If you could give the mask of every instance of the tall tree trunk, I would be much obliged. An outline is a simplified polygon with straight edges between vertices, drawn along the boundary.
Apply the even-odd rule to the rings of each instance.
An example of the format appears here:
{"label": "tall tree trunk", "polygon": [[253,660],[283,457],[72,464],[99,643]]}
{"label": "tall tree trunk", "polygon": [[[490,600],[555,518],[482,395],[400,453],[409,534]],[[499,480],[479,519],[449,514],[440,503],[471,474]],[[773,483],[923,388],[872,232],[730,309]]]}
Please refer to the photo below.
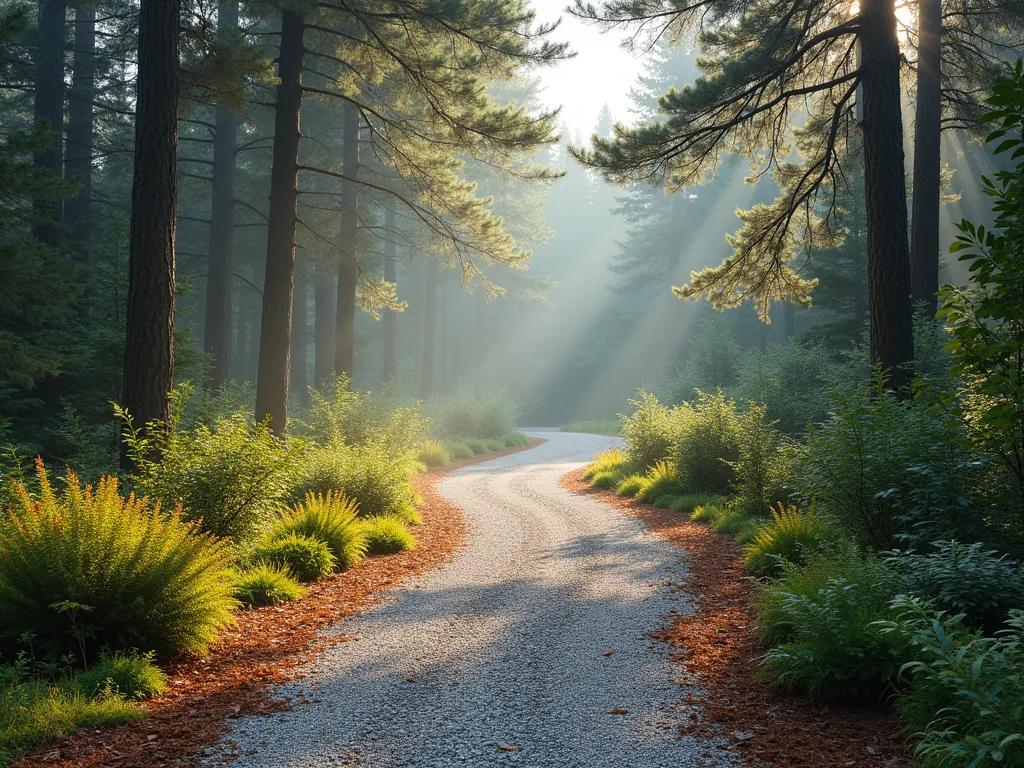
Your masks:
{"label": "tall tree trunk", "polygon": [[95,10],[87,3],[80,0],[76,8],[74,34],[73,80],[68,102],[69,114],[66,141],[65,175],[69,179],[79,177],[83,183],[76,196],[65,203],[65,219],[77,260],[84,263],[88,258],[92,230],[90,215],[94,119],[93,106],[95,86],[95,57],[96,35]]}
{"label": "tall tree trunk", "polygon": [[[397,313],[386,308],[383,312],[382,324],[383,328],[383,380],[387,381],[395,378],[397,374]],[[386,282],[397,283],[395,232],[395,213],[389,206],[385,213],[384,279]]]}
{"label": "tall tree trunk", "polygon": [[[217,108],[213,152],[213,170],[210,239],[205,314],[204,349],[212,358],[211,385],[218,388],[229,378],[230,354],[230,331],[232,283],[232,259],[233,253],[235,150],[237,123],[235,113],[230,106],[222,105]],[[235,34],[238,24],[238,0],[228,0],[220,3],[218,11],[218,33],[222,40],[230,40]]]}
{"label": "tall tree trunk", "polygon": [[864,112],[863,133],[865,160],[865,192],[870,313],[870,357],[873,365],[879,365],[886,371],[888,386],[901,391],[908,383],[910,374],[906,366],[913,360],[912,308],[910,279],[904,156],[899,79],[900,64],[893,0],[861,0],[861,34]]}
{"label": "tall tree trunk", "polygon": [[301,264],[296,266],[293,312],[291,355],[291,387],[298,393],[300,400],[305,400],[308,393],[308,282],[306,278],[306,270]]}
{"label": "tall tree trunk", "polygon": [[[66,27],[67,0],[40,0],[38,25],[39,35],[36,64],[36,71],[34,115],[36,122],[44,121],[53,133],[53,144],[45,151],[34,154],[34,163],[37,168],[45,169],[60,177],[62,170],[62,145],[64,90],[64,63]],[[37,201],[36,210],[42,221],[36,228],[36,237],[51,247],[58,246],[60,239],[61,201]]]}
{"label": "tall tree trunk", "polygon": [[941,0],[919,0],[917,83],[915,125],[912,214],[911,223],[911,280],[913,301],[925,301],[930,315],[936,314],[939,275],[941,127],[941,56],[942,10]]}
{"label": "tall tree trunk", "polygon": [[236,318],[234,352],[231,361],[232,378],[239,383],[246,381],[248,377],[248,357],[247,334],[250,315],[249,308],[249,303],[246,298],[246,290],[244,289],[236,294],[237,311]]}
{"label": "tall tree trunk", "polygon": [[356,293],[358,286],[357,254],[358,224],[359,128],[359,111],[354,105],[346,104],[344,110],[343,141],[343,174],[346,178],[343,182],[341,201],[342,211],[339,244],[341,251],[339,264],[335,338],[335,373],[353,378],[354,368]]}
{"label": "tall tree trunk", "polygon": [[424,339],[421,397],[425,399],[435,393],[435,375],[436,341],[437,330],[436,325],[438,268],[436,259],[431,258],[428,263],[425,300]]}
{"label": "tall tree trunk", "polygon": [[274,139],[267,241],[267,250],[257,378],[256,418],[262,420],[269,416],[271,429],[281,435],[287,426],[290,364],[290,343],[295,260],[295,236],[298,192],[297,187],[304,44],[303,40],[304,22],[302,14],[286,10],[282,15],[282,24],[279,59],[279,84],[276,95]]}
{"label": "tall tree trunk", "polygon": [[333,268],[321,263],[317,263],[314,296],[315,311],[314,316],[314,368],[315,386],[319,387],[332,376],[335,350],[334,338],[336,301]]}
{"label": "tall tree trunk", "polygon": [[[175,285],[175,240],[177,180],[180,0],[142,0],[140,14],[133,184],[123,388],[124,405],[139,428],[154,422],[170,422],[169,396],[174,379],[173,348]],[[132,468],[124,443],[120,457],[123,468]]]}

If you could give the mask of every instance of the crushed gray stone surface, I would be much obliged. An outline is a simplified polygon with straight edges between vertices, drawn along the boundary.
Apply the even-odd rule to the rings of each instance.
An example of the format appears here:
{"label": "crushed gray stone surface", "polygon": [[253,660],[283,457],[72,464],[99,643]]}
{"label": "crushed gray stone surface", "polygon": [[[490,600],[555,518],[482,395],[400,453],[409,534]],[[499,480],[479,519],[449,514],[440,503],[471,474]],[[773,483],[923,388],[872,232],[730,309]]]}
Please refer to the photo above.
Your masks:
{"label": "crushed gray stone surface", "polygon": [[275,692],[308,699],[287,712],[269,717],[246,717],[237,721],[209,762],[231,757],[236,768],[312,768],[354,765],[379,767],[517,766],[545,768],[675,768],[730,765],[732,758],[702,742],[678,735],[673,707],[687,697],[664,650],[647,636],[672,612],[692,610],[684,594],[669,585],[685,582],[686,572],[677,549],[644,530],[643,524],[594,499],[573,494],[558,484],[562,475],[590,461],[595,454],[618,443],[611,437],[531,430],[549,441],[533,449],[458,470],[439,482],[438,491],[463,510],[471,529],[466,548],[447,566],[408,583],[366,614],[339,623],[333,631],[360,639],[335,644],[305,670],[309,677]]}

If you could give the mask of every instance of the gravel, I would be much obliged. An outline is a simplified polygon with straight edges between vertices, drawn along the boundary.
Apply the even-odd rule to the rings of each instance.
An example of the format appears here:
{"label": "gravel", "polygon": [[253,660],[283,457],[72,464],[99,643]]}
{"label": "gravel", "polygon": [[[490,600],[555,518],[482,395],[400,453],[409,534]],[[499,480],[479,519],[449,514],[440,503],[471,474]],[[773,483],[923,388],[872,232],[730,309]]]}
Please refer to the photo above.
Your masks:
{"label": "gravel", "polygon": [[279,716],[243,718],[235,723],[219,753],[238,755],[232,766],[289,768],[349,765],[392,767],[502,766],[671,768],[726,763],[720,755],[709,764],[709,746],[677,735],[672,705],[681,703],[688,691],[673,681],[674,667],[646,633],[661,626],[668,611],[690,611],[686,596],[667,585],[687,577],[677,549],[644,530],[641,523],[592,498],[575,495],[559,486],[558,477],[588,462],[594,454],[617,443],[613,437],[535,431],[549,441],[537,448],[458,470],[440,482],[438,492],[462,508],[472,529],[467,546],[448,566],[409,583],[365,615],[340,623],[335,631],[361,639],[336,644],[306,670],[310,677],[280,689],[278,695],[306,695],[310,700]]}

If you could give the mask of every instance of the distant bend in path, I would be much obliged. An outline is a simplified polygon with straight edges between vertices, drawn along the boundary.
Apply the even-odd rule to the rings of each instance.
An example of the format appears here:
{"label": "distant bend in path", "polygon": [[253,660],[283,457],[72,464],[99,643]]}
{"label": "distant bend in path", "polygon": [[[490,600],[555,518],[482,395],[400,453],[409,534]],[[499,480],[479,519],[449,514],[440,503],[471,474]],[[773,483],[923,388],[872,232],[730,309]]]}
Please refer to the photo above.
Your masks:
{"label": "distant bend in path", "polygon": [[679,768],[710,765],[707,744],[679,738],[670,704],[683,700],[687,691],[672,681],[681,672],[648,637],[671,610],[688,611],[686,599],[664,585],[686,579],[678,549],[644,531],[642,524],[595,499],[573,494],[559,485],[560,476],[590,461],[594,454],[617,443],[616,438],[543,431],[548,442],[536,448],[455,471],[437,485],[440,493],[463,509],[471,528],[468,545],[448,566],[409,583],[362,616],[344,621],[335,630],[361,639],[332,645],[326,655],[307,668],[308,678],[280,692],[294,695],[302,690],[312,700],[278,716],[242,718],[225,740],[236,743],[237,768],[314,768],[355,764],[383,768],[511,765],[568,768]]}

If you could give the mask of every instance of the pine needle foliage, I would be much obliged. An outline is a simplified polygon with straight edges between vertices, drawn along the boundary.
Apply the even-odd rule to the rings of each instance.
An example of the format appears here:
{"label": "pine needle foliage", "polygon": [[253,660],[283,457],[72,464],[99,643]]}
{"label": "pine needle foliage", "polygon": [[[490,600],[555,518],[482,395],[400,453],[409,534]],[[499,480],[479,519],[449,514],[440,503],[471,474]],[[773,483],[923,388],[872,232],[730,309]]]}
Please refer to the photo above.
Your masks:
{"label": "pine needle foliage", "polygon": [[40,460],[37,464],[38,499],[19,484],[13,505],[0,519],[0,616],[0,650],[10,657],[23,635],[31,636],[38,655],[57,657],[68,654],[88,662],[102,649],[119,650],[136,648],[163,656],[205,652],[223,627],[231,623],[235,607],[232,557],[227,544],[199,531],[197,524],[184,521],[179,512],[167,514],[144,498],[119,496],[117,478],[102,478],[95,487],[82,487],[74,473],[67,476],[63,493],[57,495]]}

